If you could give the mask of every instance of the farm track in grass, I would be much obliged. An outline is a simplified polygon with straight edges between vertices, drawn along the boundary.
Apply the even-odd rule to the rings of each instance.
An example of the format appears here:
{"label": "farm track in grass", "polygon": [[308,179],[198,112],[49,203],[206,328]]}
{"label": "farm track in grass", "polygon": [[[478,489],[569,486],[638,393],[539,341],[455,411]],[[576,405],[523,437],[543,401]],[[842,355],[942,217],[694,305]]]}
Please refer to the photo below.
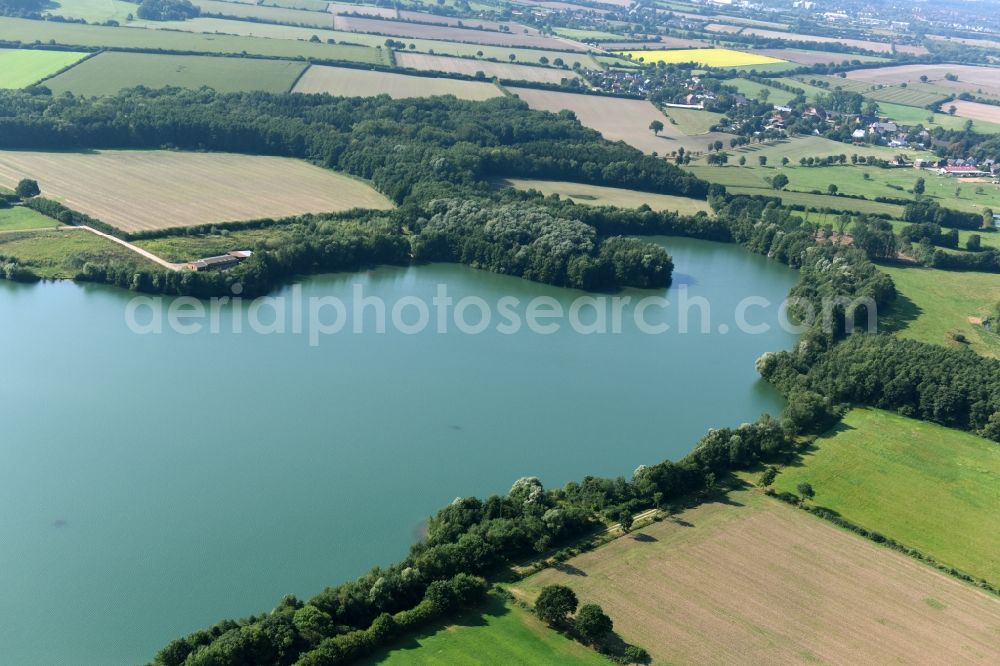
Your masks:
{"label": "farm track in grass", "polygon": [[190,153],[167,151],[106,151],[87,153],[0,151],[0,183],[11,184],[25,177],[37,179],[44,196],[61,201],[65,205],[128,232],[272,217],[276,218],[311,212],[329,212],[360,208],[387,209],[392,207],[391,202],[362,181],[291,158],[240,155],[219,153]]}
{"label": "farm track in grass", "polygon": [[[72,46],[122,48],[127,49],[157,49],[212,54],[246,54],[289,58],[301,56],[309,58],[346,61],[373,64],[388,64],[387,56],[381,50],[364,46],[307,42],[308,34],[303,40],[269,39],[228,34],[211,34],[215,31],[206,27],[206,33],[199,32],[192,26],[186,26],[192,32],[183,32],[184,28],[168,29],[171,22],[161,22],[153,29],[90,25],[0,17],[0,40],[30,42],[37,40]],[[265,28],[269,26],[241,21],[230,21],[245,29],[254,27]],[[181,24],[213,20],[209,19],[175,22]]]}
{"label": "farm track in grass", "polygon": [[102,53],[47,81],[46,85],[56,94],[71,92],[77,95],[111,95],[122,89],[142,85],[151,88],[174,86],[195,89],[206,86],[221,92],[235,92],[257,90],[278,93],[287,92],[308,64],[294,61],[202,56],[181,56],[107,51]]}
{"label": "farm track in grass", "polygon": [[113,263],[136,267],[156,272],[162,270],[159,266],[141,257],[134,252],[108,239],[78,228],[54,228],[28,231],[0,233],[0,255],[14,256],[19,263],[44,279],[74,279],[86,262],[99,263]]}
{"label": "farm track in grass", "polygon": [[[521,98],[533,109],[554,112],[566,109],[573,111],[582,124],[598,131],[606,138],[613,141],[621,140],[647,153],[656,152],[662,156],[683,146],[686,150],[706,150],[709,143],[717,139],[729,141],[731,134],[713,133],[689,136],[682,131],[648,101],[558,92],[524,88],[508,87],[509,91]],[[665,126],[659,136],[655,136],[648,126],[654,120],[658,120]]]}
{"label": "farm track in grass", "polygon": [[42,79],[82,59],[87,53],[60,51],[50,51],[35,49],[0,49],[0,89],[13,89],[22,88],[38,82]]}
{"label": "farm track in grass", "polygon": [[608,660],[594,651],[549,628],[530,612],[491,594],[486,605],[463,613],[447,625],[437,624],[424,631],[406,637],[398,643],[378,651],[375,655],[358,663],[368,665],[381,664],[385,666],[449,666],[457,664],[560,666],[567,664],[579,664],[585,666],[608,666]]}
{"label": "farm track in grass", "polygon": [[644,204],[657,211],[672,211],[687,215],[692,215],[698,212],[707,212],[710,216],[713,212],[707,201],[676,196],[644,192],[632,190],[561,181],[509,178],[497,182],[501,185],[508,185],[520,190],[536,190],[546,196],[557,194],[564,198],[568,198],[579,204],[598,206],[615,206],[623,208],[638,208]]}
{"label": "farm track in grass", "polygon": [[[901,296],[886,313],[886,325],[899,336],[958,349],[969,348],[984,356],[1000,358],[1000,327],[994,326],[994,332],[988,331],[977,322],[986,318],[998,319],[997,305],[1000,301],[1000,275],[987,273],[944,271],[921,267],[879,266],[892,277]],[[960,333],[967,339],[965,343],[957,342],[954,337]]]}
{"label": "farm track in grass", "polygon": [[464,99],[480,101],[503,95],[500,89],[491,83],[410,75],[314,65],[298,80],[293,91],[299,93],[327,93],[337,96],[374,96],[386,94],[394,98],[426,97],[437,95],[452,95]]}
{"label": "farm track in grass", "polygon": [[623,640],[646,647],[656,664],[762,663],[953,663],[957,654],[967,664],[992,664],[1000,660],[1000,600],[904,556],[755,491],[730,492],[726,501],[704,504],[546,570],[515,584],[517,596],[533,601],[544,585],[569,585],[581,600],[600,604],[610,616]]}
{"label": "farm track in grass", "polygon": [[398,66],[425,71],[436,71],[474,76],[481,71],[489,78],[496,77],[506,80],[540,82],[558,84],[563,80],[580,78],[573,70],[514,64],[488,61],[400,51],[395,55]]}
{"label": "farm track in grass", "polygon": [[1000,581],[1000,530],[994,529],[1000,522],[1000,447],[995,443],[969,433],[875,409],[854,409],[829,433],[818,439],[795,463],[782,469],[772,485],[776,491],[797,494],[798,483],[809,482],[816,494],[809,503],[831,509],[853,523],[886,536],[933,557],[936,561],[996,584]]}

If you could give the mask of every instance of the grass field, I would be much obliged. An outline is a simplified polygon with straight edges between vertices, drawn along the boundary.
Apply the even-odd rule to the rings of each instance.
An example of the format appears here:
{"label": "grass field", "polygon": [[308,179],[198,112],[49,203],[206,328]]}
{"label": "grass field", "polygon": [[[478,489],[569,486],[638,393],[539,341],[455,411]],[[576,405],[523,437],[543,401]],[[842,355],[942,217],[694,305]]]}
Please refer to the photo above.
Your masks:
{"label": "grass field", "polygon": [[340,96],[374,96],[386,94],[394,98],[422,97],[438,95],[450,95],[469,100],[483,100],[502,95],[501,90],[491,83],[429,77],[314,65],[300,78],[293,91],[299,93],[327,93]]}
{"label": "grass field", "polygon": [[[305,57],[376,64],[388,64],[387,56],[382,50],[361,46],[339,44],[313,43],[306,41],[315,30],[296,28],[291,30],[309,31],[302,40],[282,39],[269,39],[228,34],[204,34],[197,32],[182,32],[183,28],[169,29],[175,22],[158,22],[155,29],[90,25],[0,17],[0,40],[28,42],[40,41],[73,46],[97,47],[101,46],[140,49],[158,49],[199,53],[247,54],[281,57]],[[255,27],[261,31],[270,26],[242,21],[228,21],[251,33]],[[180,25],[213,20],[209,19],[176,22]],[[195,30],[193,25],[184,27]]]}
{"label": "grass field", "polygon": [[[621,140],[647,153],[656,152],[662,156],[683,146],[686,150],[703,151],[714,139],[728,140],[732,135],[713,133],[691,136],[684,133],[679,126],[674,124],[648,101],[559,92],[524,88],[508,87],[509,91],[517,95],[534,109],[555,112],[565,109],[572,110],[581,123],[598,131],[606,138],[613,141]],[[658,120],[664,124],[664,130],[657,136],[648,128],[652,120]]]}
{"label": "grass field", "polygon": [[[900,336],[955,348],[967,347],[985,356],[1000,358],[1000,334],[986,330],[975,321],[997,315],[997,306],[1000,301],[1000,275],[974,272],[954,272],[915,267],[881,266],[882,270],[892,277],[902,298],[889,309],[887,325]],[[968,341],[963,344],[954,340],[955,334],[963,334]]]}
{"label": "grass field", "polygon": [[600,604],[612,619],[623,640],[646,647],[656,664],[834,664],[953,663],[959,654],[963,663],[991,664],[1000,659],[1000,600],[891,550],[883,548],[799,510],[753,491],[730,493],[727,503],[707,503],[565,562],[560,568],[547,569],[515,585],[520,596],[532,601],[543,586],[556,583],[570,586],[581,599]]}
{"label": "grass field", "polygon": [[86,53],[59,51],[49,51],[33,49],[0,49],[0,89],[13,89],[26,87],[80,60]]}
{"label": "grass field", "polygon": [[751,99],[757,99],[763,90],[768,91],[767,102],[777,105],[783,105],[787,104],[795,97],[794,93],[782,90],[742,78],[735,78],[724,81],[725,84],[733,86],[741,93],[745,96]]}
{"label": "grass field", "polygon": [[504,32],[457,27],[447,25],[418,23],[349,16],[337,16],[335,26],[338,30],[391,36],[405,38],[415,38],[509,47],[542,48],[582,51],[586,48],[567,40],[540,34],[536,32],[527,34],[515,31]]}
{"label": "grass field", "polygon": [[694,62],[704,67],[727,68],[754,65],[763,65],[785,62],[780,59],[752,53],[719,48],[707,49],[684,49],[623,51],[621,55],[648,63],[652,62],[679,63]]}
{"label": "grass field", "polygon": [[722,118],[724,114],[701,110],[677,108],[664,108],[664,114],[675,122],[677,127],[686,135],[691,136],[708,133],[712,127],[718,124]]}
{"label": "grass field", "polygon": [[234,92],[256,90],[279,93],[288,91],[308,64],[292,61],[203,56],[183,56],[117,52],[108,51],[93,57],[46,82],[47,86],[56,94],[71,92],[78,95],[111,95],[122,89],[142,85],[151,88],[174,86],[196,89],[207,86],[221,92]]}
{"label": "grass field", "polygon": [[888,102],[896,104],[919,107],[925,107],[936,103],[947,97],[947,93],[943,93],[939,90],[935,90],[933,86],[922,87],[918,84],[913,84],[906,87],[893,86],[881,88],[865,93],[865,96],[880,102]]}
{"label": "grass field", "polygon": [[796,493],[797,483],[810,482],[816,494],[811,503],[834,510],[848,520],[933,556],[936,560],[995,583],[1000,582],[1000,495],[1000,448],[996,443],[957,430],[879,410],[855,408],[833,432],[819,439],[797,464],[783,469],[773,483],[775,490]]}
{"label": "grass field", "polygon": [[61,226],[59,222],[23,206],[15,206],[11,207],[0,207],[0,232],[4,232],[51,228]]}
{"label": "grass field", "polygon": [[270,23],[282,23],[324,28],[334,28],[334,15],[327,12],[308,11],[284,7],[272,7],[215,0],[193,0],[193,4],[199,7],[203,14],[213,14],[253,19]]}
{"label": "grass field", "polygon": [[480,71],[488,78],[497,77],[503,80],[543,82],[559,84],[565,79],[575,79],[580,77],[572,70],[487,61],[478,59],[462,58],[399,51],[395,54],[397,66],[426,71],[436,71],[474,76]]}
{"label": "grass field", "polygon": [[62,201],[67,206],[127,231],[136,231],[231,221],[287,216],[309,212],[326,212],[356,208],[389,209],[392,203],[364,182],[290,158],[239,155],[219,153],[192,153],[161,151],[106,151],[90,153],[3,151],[0,155],[0,183],[11,184],[24,177],[37,178],[44,196]]}
{"label": "grass field", "polygon": [[[962,131],[967,119],[942,113],[932,112],[926,109],[884,102],[879,102],[880,113],[887,116],[900,123],[912,125],[921,124],[926,128],[931,129],[939,126],[945,129]],[[987,134],[1000,132],[1000,124],[981,120],[973,120],[973,129],[978,132]]]}
{"label": "grass field", "polygon": [[87,262],[100,263],[118,263],[160,271],[160,267],[115,242],[78,228],[61,228],[30,231],[0,233],[0,254],[16,257],[19,263],[44,279],[73,279]]}
{"label": "grass field", "polygon": [[534,189],[547,196],[557,194],[564,198],[569,198],[579,204],[600,206],[605,205],[626,208],[637,208],[644,204],[657,211],[667,210],[692,215],[700,211],[712,214],[712,210],[706,201],[669,195],[649,193],[626,189],[558,181],[508,178],[501,180],[500,184],[509,185],[517,189],[524,190]]}
{"label": "grass field", "polygon": [[556,27],[553,31],[558,35],[580,41],[586,42],[590,41],[601,42],[621,40],[626,38],[622,35],[605,31]]}
{"label": "grass field", "polygon": [[493,595],[484,608],[465,613],[448,626],[434,626],[430,630],[411,637],[360,662],[367,665],[382,664],[389,666],[473,664],[523,664],[560,666],[569,663],[586,665],[607,666],[608,660],[593,651],[547,627],[531,613]]}
{"label": "grass field", "polygon": [[54,16],[60,16],[70,19],[82,19],[91,23],[102,23],[109,20],[116,20],[124,24],[128,19],[128,14],[136,14],[136,5],[122,0],[53,0],[46,8],[45,13]]}

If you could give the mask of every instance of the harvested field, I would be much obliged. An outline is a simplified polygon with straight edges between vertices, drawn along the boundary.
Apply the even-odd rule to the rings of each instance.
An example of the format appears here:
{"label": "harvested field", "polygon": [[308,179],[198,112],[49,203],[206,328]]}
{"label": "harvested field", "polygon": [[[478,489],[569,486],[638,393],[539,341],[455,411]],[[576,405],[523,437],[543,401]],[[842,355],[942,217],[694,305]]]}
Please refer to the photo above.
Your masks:
{"label": "harvested field", "polygon": [[561,584],[571,587],[581,599],[600,604],[614,620],[615,629],[625,641],[645,646],[656,663],[710,664],[889,663],[947,663],[990,664],[1000,661],[1000,600],[903,555],[877,545],[755,491],[730,493],[727,503],[707,503],[590,552],[523,580],[514,587],[518,596],[532,601],[544,585]]}
{"label": "harvested field", "polygon": [[[893,85],[905,82],[911,83],[919,82],[921,76],[927,76],[930,83],[950,89],[975,91],[980,88],[988,94],[1000,94],[1000,68],[950,64],[923,64],[921,65],[903,65],[880,68],[858,70],[847,72],[847,79],[852,80]],[[958,77],[958,81],[950,81],[944,78],[948,74],[953,74]]]}
{"label": "harvested field", "polygon": [[733,34],[738,33],[744,29],[744,26],[739,26],[715,23],[710,23],[705,26],[706,30],[710,32]]}
{"label": "harvested field", "polygon": [[399,19],[423,23],[433,23],[448,26],[495,31],[500,31],[504,27],[509,28],[510,32],[518,34],[540,35],[539,31],[535,28],[521,24],[509,22],[499,22],[470,17],[455,17],[421,12],[400,10]]}
{"label": "harvested field", "polygon": [[[827,43],[837,43],[856,48],[872,51],[890,53],[893,47],[890,43],[844,38],[825,37],[798,33],[775,31],[753,27],[749,27],[744,29],[742,34],[789,41]],[[927,53],[927,49],[922,46],[895,44],[896,52],[922,55]],[[850,54],[839,54],[849,58]]]}
{"label": "harvested field", "polygon": [[[704,134],[692,137],[685,134],[648,101],[606,97],[510,87],[510,91],[517,95],[534,109],[555,112],[565,109],[573,111],[582,124],[598,131],[606,138],[613,141],[623,141],[647,153],[667,154],[683,146],[686,150],[703,151],[716,138],[728,140],[732,135],[717,133]],[[665,129],[656,137],[648,128],[653,119],[663,123]]]}
{"label": "harvested field", "polygon": [[500,90],[491,83],[439,78],[314,65],[299,79],[293,91],[299,93],[327,93],[337,96],[348,96],[365,97],[385,94],[395,98],[425,97],[439,95],[454,95],[462,99],[481,100],[502,96]]}
{"label": "harvested field", "polygon": [[910,84],[906,87],[895,86],[879,88],[866,93],[865,96],[877,101],[919,107],[925,107],[937,103],[950,95],[934,86],[927,86],[921,87],[922,84]]}
{"label": "harvested field", "polygon": [[207,86],[221,92],[235,92],[257,90],[279,93],[288,91],[307,65],[303,62],[207,56],[182,56],[106,51],[47,81],[46,85],[55,93],[71,92],[77,95],[112,95],[122,89],[142,85],[151,88],[174,86],[196,89]]}
{"label": "harvested field", "polygon": [[520,190],[536,190],[547,196],[557,193],[560,197],[571,199],[578,204],[600,206],[615,206],[623,208],[637,208],[645,204],[656,211],[672,211],[691,216],[699,212],[714,214],[707,201],[669,195],[651,193],[625,189],[559,181],[508,178],[498,182],[502,185],[508,185]]}
{"label": "harvested field", "polygon": [[694,62],[704,67],[718,67],[722,68],[783,63],[780,59],[756,54],[728,49],[710,48],[705,49],[642,50],[620,53],[624,56],[630,56],[637,60],[642,59],[648,63],[675,63]]}
{"label": "harvested field", "polygon": [[347,16],[336,16],[334,25],[337,30],[409,38],[416,38],[502,46],[572,50],[585,50],[583,46],[568,40],[533,34],[523,34],[461,28],[444,25],[432,25]]}
{"label": "harvested field", "polygon": [[947,107],[953,106],[956,107],[955,115],[959,117],[989,122],[1000,123],[1000,106],[991,105],[968,101],[956,100],[942,105],[942,110],[947,110]]}
{"label": "harvested field", "polygon": [[0,155],[0,183],[10,185],[25,177],[37,179],[44,195],[128,232],[270,217],[282,217],[311,212],[329,212],[354,208],[390,209],[392,203],[364,182],[290,158],[211,153],[192,153],[161,151],[105,151],[90,153],[2,151]]}
{"label": "harvested field", "polygon": [[22,88],[38,82],[42,79],[82,59],[87,53],[59,51],[50,51],[31,49],[0,49],[0,89],[11,89]]}
{"label": "harvested field", "polygon": [[807,65],[850,62],[856,61],[865,62],[884,61],[885,59],[869,56],[797,49],[754,49],[750,52],[757,54],[789,61],[800,64]]}
{"label": "harvested field", "polygon": [[327,11],[334,14],[355,14],[365,16],[372,16],[390,19],[396,19],[398,12],[395,8],[378,7],[371,5],[362,5],[334,2],[328,4]]}
{"label": "harvested field", "polygon": [[406,52],[397,52],[396,57],[397,66],[426,71],[434,71],[463,74],[473,76],[482,71],[488,78],[497,77],[504,80],[541,82],[558,84],[564,79],[580,78],[574,71],[567,69],[559,69],[462,58]]}

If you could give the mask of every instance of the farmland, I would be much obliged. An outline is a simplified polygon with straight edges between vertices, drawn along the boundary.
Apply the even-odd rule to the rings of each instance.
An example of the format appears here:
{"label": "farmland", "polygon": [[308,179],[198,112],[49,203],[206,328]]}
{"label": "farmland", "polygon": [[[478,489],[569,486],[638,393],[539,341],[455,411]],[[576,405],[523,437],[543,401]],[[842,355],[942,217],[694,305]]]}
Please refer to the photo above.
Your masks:
{"label": "farmland", "polygon": [[60,226],[60,223],[29,208],[22,206],[0,207],[0,232],[6,232],[48,228]]}
{"label": "farmland", "polygon": [[287,92],[306,67],[306,63],[290,61],[203,56],[184,56],[115,52],[104,52],[46,82],[47,86],[55,93],[71,92],[78,95],[111,95],[122,89],[142,85],[152,88],[175,86],[196,89],[206,85],[221,92],[234,92],[256,90],[271,92]]}
{"label": "farmland", "polygon": [[193,3],[201,9],[202,14],[231,16],[241,18],[252,18],[263,22],[292,24],[322,28],[334,28],[334,16],[326,12],[307,11],[298,9],[262,6],[215,0],[193,0]]}
{"label": "farmland", "polygon": [[887,102],[896,104],[923,107],[937,103],[950,95],[948,93],[930,86],[921,86],[921,84],[912,84],[905,87],[891,87],[879,88],[865,93],[866,96],[880,102]]}
{"label": "farmland", "polygon": [[[97,153],[53,153],[6,151],[0,153],[0,183],[11,184],[26,176],[37,179],[44,195],[56,199],[68,206],[128,232],[220,222],[287,216],[309,212],[325,212],[358,208],[388,209],[392,204],[365,183],[297,160],[275,157],[155,151],[104,151]],[[182,200],[175,197],[178,190],[188,193]]]}
{"label": "farmland", "polygon": [[593,651],[551,630],[529,612],[492,595],[485,608],[477,608],[458,617],[449,625],[408,638],[405,643],[387,648],[361,664],[384,664],[388,666],[471,664],[533,664],[557,666],[568,663],[599,666],[606,666],[607,660]]}
{"label": "farmland", "polygon": [[[621,140],[647,153],[656,152],[662,155],[676,150],[682,146],[687,150],[702,150],[718,136],[712,133],[695,136],[686,135],[648,101],[606,97],[511,87],[509,90],[525,101],[534,109],[555,112],[565,109],[573,111],[582,124],[601,132],[604,137],[613,141]],[[648,128],[653,119],[663,123],[665,129],[656,137]],[[720,133],[719,137],[730,137]]]}
{"label": "farmland", "polygon": [[342,31],[367,33],[400,37],[448,41],[499,46],[572,50],[584,50],[583,46],[570,41],[536,34],[523,34],[453,27],[439,24],[431,25],[360,17],[338,16],[334,27]]}
{"label": "farmland", "polygon": [[[30,42],[37,40],[73,46],[143,49],[157,49],[198,53],[247,54],[277,57],[305,57],[376,64],[387,64],[386,55],[380,50],[363,46],[307,42],[308,35],[301,41],[220,34],[206,34],[176,30],[115,27],[0,17],[0,40]],[[231,21],[252,28],[264,28],[269,27],[249,22]],[[167,22],[161,22],[157,28],[168,28]],[[213,19],[196,19],[201,22]]]}
{"label": "farmland", "polygon": [[500,182],[504,185],[508,185],[521,190],[536,190],[546,196],[557,194],[561,197],[571,199],[579,204],[601,206],[616,206],[624,208],[637,208],[645,204],[654,210],[660,211],[667,210],[689,215],[702,211],[711,214],[712,210],[706,201],[675,196],[643,192],[632,190],[559,181],[509,178]]}
{"label": "farmland", "polygon": [[474,76],[481,71],[488,77],[495,77],[505,80],[542,82],[558,84],[564,79],[578,78],[577,74],[570,70],[487,61],[467,58],[462,58],[407,52],[400,52],[395,55],[398,66],[425,71],[436,71]]}
{"label": "farmland", "polygon": [[[879,102],[880,113],[884,114],[903,124],[920,124],[929,129],[939,126],[951,130],[962,130],[967,119],[942,113],[932,112],[926,109],[883,102]],[[980,120],[973,120],[973,129],[978,132],[985,133],[995,133],[1000,132],[1000,123],[987,122]]]}
{"label": "farmland", "polygon": [[664,109],[664,114],[675,123],[678,128],[686,135],[693,136],[708,133],[713,126],[717,125],[722,118],[722,114],[702,110],[668,107]]}
{"label": "farmland", "polygon": [[[977,89],[981,88],[986,94],[1000,94],[1000,68],[995,68],[967,65],[945,64],[929,64],[925,65],[903,65],[851,71],[847,73],[847,79],[852,80],[886,84],[898,84],[904,82],[919,82],[921,76],[926,76],[929,82],[956,90]],[[950,81],[944,77],[949,74],[959,77],[955,81]]]}
{"label": "farmland", "polygon": [[656,663],[832,663],[947,662],[960,652],[965,663],[994,663],[1000,656],[995,638],[1000,627],[1000,601],[898,553],[880,547],[796,509],[752,491],[730,493],[727,503],[707,503],[573,559],[560,568],[548,569],[516,585],[515,592],[532,600],[544,585],[568,584],[580,598],[599,603],[614,620],[615,629],[625,641],[646,646]]}
{"label": "farmland", "polygon": [[33,49],[0,49],[0,89],[22,88],[35,83],[78,61],[87,54],[83,53],[60,51],[49,51]]}
{"label": "farmland", "polygon": [[[893,47],[890,43],[855,39],[827,37],[762,29],[753,27],[749,27],[743,30],[742,34],[772,39],[802,42],[837,43],[852,47],[871,51],[888,53],[892,51]],[[895,44],[896,52],[919,55],[927,53],[926,47],[900,44]]]}
{"label": "farmland", "polygon": [[813,503],[836,511],[846,519],[934,557],[939,562],[993,582],[1000,581],[1000,531],[992,528],[1000,523],[1000,450],[995,443],[968,433],[874,409],[855,409],[830,433],[820,438],[798,463],[782,470],[773,484],[777,491],[796,493],[797,484],[808,481],[816,492]]}
{"label": "farmland", "polygon": [[[954,272],[915,267],[882,266],[881,269],[892,277],[903,299],[891,308],[889,322],[899,336],[956,348],[969,348],[985,356],[1000,358],[1000,334],[986,330],[978,321],[988,318],[996,319],[998,315],[997,306],[1000,301],[1000,275],[974,272]],[[957,342],[954,338],[960,334],[966,338],[966,343]]]}
{"label": "farmland", "polygon": [[785,62],[778,58],[746,52],[717,48],[707,49],[683,49],[627,51],[620,54],[647,62],[681,63],[694,62],[704,67],[727,68],[754,65],[764,65]]}
{"label": "farmland", "polygon": [[762,91],[767,91],[767,101],[777,105],[783,105],[788,103],[795,97],[794,93],[782,90],[746,79],[740,78],[727,80],[725,83],[734,87],[741,93],[747,97],[756,100]]}
{"label": "farmland", "polygon": [[437,95],[454,95],[462,99],[485,100],[502,94],[496,86],[490,83],[379,72],[313,65],[299,80],[294,89],[297,93],[327,93],[338,96],[372,96],[387,94],[394,98],[421,97]]}
{"label": "farmland", "polygon": [[831,52],[796,49],[753,49],[752,52],[759,55],[785,60],[804,65],[811,65],[829,63],[839,64],[846,61],[872,62],[885,61],[886,59],[874,56],[869,56]]}
{"label": "farmland", "polygon": [[955,100],[943,106],[953,106],[956,108],[955,115],[962,118],[967,118],[979,121],[987,121],[993,123],[1000,123],[1000,106],[991,105],[968,101],[959,100]]}

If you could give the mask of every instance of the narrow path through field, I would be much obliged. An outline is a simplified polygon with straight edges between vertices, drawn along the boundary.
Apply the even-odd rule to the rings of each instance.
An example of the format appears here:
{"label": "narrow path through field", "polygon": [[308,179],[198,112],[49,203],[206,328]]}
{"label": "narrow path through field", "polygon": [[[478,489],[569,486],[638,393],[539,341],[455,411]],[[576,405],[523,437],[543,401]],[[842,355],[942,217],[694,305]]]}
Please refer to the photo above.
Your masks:
{"label": "narrow path through field", "polygon": [[82,225],[68,228],[75,229],[83,229],[112,241],[121,245],[149,260],[163,267],[173,271],[181,271],[182,265],[169,262],[154,254],[133,244],[121,239],[88,226]]}

